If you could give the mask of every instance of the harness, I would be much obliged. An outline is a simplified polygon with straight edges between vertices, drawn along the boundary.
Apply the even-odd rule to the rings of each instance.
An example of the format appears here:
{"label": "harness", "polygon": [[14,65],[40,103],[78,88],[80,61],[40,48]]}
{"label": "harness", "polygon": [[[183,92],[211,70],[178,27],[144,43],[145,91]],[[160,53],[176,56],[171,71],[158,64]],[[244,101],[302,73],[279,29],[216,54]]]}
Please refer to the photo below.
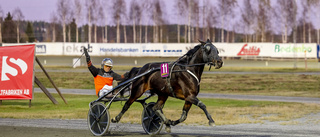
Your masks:
{"label": "harness", "polygon": [[[198,84],[197,83],[198,87],[200,85],[200,81],[198,77],[193,73],[189,70],[187,69],[181,70],[177,70],[173,71],[173,69],[177,64],[177,66],[190,67],[199,66],[203,65],[208,64],[210,65],[209,70],[211,69],[211,65],[213,65],[213,62],[209,62],[209,57],[207,55],[203,55],[204,62],[208,62],[207,63],[203,63],[193,64],[189,65],[188,62],[186,63],[188,64],[182,64],[178,63],[183,57],[187,56],[188,58],[190,57],[186,55],[188,54],[188,53],[184,55],[174,62],[168,64],[170,65],[168,66],[170,71],[169,70],[169,75],[167,78],[166,76],[167,86],[173,97],[176,97],[170,82],[171,81],[172,73],[177,72],[186,72],[196,79],[196,80]],[[188,61],[190,59],[186,60]],[[196,52],[198,49],[195,51]]]}

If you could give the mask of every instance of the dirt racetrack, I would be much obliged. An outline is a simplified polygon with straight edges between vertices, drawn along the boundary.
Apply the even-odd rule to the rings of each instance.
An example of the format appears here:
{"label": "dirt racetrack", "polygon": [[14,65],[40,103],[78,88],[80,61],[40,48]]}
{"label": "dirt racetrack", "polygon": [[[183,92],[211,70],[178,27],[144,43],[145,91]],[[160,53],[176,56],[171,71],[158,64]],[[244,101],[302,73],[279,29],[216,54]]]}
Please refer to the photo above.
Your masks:
{"label": "dirt racetrack", "polygon": [[[293,119],[289,121],[280,121],[276,122],[264,121],[264,123],[248,124],[225,125],[212,127],[205,125],[186,125],[182,124],[172,127],[172,133],[166,133],[163,128],[159,136],[164,137],[187,137],[224,136],[264,136],[305,137],[320,136],[320,113],[315,114],[311,114],[299,119]],[[28,137],[57,137],[74,136],[78,137],[87,136],[93,136],[89,130],[85,119],[72,120],[50,119],[16,119],[0,118],[0,135],[6,137],[15,137],[19,136]],[[116,123],[110,123],[109,132],[107,136],[130,136],[148,137],[140,124]]]}
{"label": "dirt racetrack", "polygon": [[[228,125],[212,127],[195,125],[179,125],[172,128],[172,133],[165,133],[164,131],[158,136],[165,137],[190,137],[194,136],[198,137],[209,136],[286,136],[290,137],[295,136],[304,136],[311,137],[320,135],[320,113],[315,114],[311,114],[302,118],[297,119],[293,119],[289,121],[272,122],[266,121],[262,124],[261,123],[253,124],[246,124]],[[44,137],[73,137],[71,136],[80,137],[93,136],[89,130],[85,119],[77,120],[44,119],[14,119],[0,118],[0,137]],[[107,136],[112,136],[149,137],[143,130],[140,124],[111,123],[109,128],[110,132]],[[72,66],[72,59],[75,57],[39,57],[40,61],[45,65]],[[261,67],[266,65],[266,61],[247,61],[239,60],[236,61],[230,60],[225,62],[225,65],[231,67],[235,66],[249,65],[255,67]],[[268,63],[269,67],[293,67],[293,62],[277,62],[269,61]],[[130,60],[122,58],[115,58],[114,61],[120,64],[116,65],[134,65],[135,57]],[[319,62],[312,62],[312,64],[308,64],[308,67],[319,68]],[[158,58],[153,61],[174,61],[174,59],[164,58]],[[137,58],[137,65],[145,64],[146,62],[141,61],[142,58]],[[101,58],[93,57],[97,64],[101,61]],[[298,62],[298,67],[304,67],[303,62]],[[83,57],[81,62],[85,62]],[[221,95],[223,99],[225,95]]]}

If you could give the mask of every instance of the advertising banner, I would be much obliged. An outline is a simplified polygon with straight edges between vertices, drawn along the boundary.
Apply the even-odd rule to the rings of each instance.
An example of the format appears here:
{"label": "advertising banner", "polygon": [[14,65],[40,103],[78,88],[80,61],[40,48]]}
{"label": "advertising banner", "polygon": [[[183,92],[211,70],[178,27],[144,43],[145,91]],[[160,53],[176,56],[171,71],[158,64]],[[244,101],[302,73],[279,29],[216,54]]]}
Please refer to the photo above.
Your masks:
{"label": "advertising banner", "polygon": [[34,68],[35,52],[35,45],[24,45],[20,46],[12,46],[0,47],[0,100],[19,99],[32,99],[33,97]]}
{"label": "advertising banner", "polygon": [[316,56],[316,44],[312,44],[306,43],[308,44],[301,43],[293,44],[295,43],[287,44],[280,43],[278,44],[274,44],[274,52],[272,56],[272,57],[276,57],[293,58],[304,58],[305,56],[309,58],[315,58]]}
{"label": "advertising banner", "polygon": [[320,45],[317,45],[317,58],[320,59]]}
{"label": "advertising banner", "polygon": [[[90,43],[92,44],[84,43],[65,43],[58,42],[54,43],[35,43],[36,47],[36,55],[45,56],[80,56],[83,52],[83,47],[87,48],[90,55],[93,56],[114,56],[137,57],[179,57],[185,54],[190,49],[199,44],[200,43]],[[316,58],[319,50],[317,50],[317,44],[315,43],[250,43],[212,43],[217,47],[220,54],[218,55],[225,57],[250,57],[293,58],[304,58],[305,56],[308,58]],[[4,44],[4,46],[11,46],[15,44]]]}

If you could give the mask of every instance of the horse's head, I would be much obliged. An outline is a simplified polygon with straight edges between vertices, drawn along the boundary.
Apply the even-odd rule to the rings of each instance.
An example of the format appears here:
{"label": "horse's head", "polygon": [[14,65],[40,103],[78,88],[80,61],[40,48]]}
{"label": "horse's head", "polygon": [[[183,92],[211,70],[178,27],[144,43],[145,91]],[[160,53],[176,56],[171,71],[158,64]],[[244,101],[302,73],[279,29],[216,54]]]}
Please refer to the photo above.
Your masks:
{"label": "horse's head", "polygon": [[219,57],[219,53],[218,49],[214,46],[210,40],[209,39],[205,42],[199,40],[199,41],[201,44],[202,52],[203,56],[203,60],[204,62],[209,64],[211,67],[211,65],[215,66],[215,69],[218,69],[222,67],[223,63],[222,59]]}

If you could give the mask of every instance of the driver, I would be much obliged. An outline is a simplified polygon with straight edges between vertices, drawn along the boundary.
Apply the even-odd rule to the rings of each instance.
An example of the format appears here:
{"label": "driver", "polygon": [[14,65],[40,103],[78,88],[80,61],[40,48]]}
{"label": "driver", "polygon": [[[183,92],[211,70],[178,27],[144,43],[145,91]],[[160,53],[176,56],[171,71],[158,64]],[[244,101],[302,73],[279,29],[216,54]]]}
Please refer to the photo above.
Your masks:
{"label": "driver", "polygon": [[90,57],[86,48],[84,48],[84,52],[85,54],[88,67],[89,71],[90,71],[94,78],[95,89],[96,91],[96,95],[99,97],[104,95],[111,91],[113,88],[113,82],[114,80],[118,81],[122,81],[123,80],[127,77],[128,73],[128,72],[123,75],[119,75],[113,71],[112,72],[113,62],[110,58],[106,58],[102,60],[101,67],[102,68],[96,68],[92,63]]}

